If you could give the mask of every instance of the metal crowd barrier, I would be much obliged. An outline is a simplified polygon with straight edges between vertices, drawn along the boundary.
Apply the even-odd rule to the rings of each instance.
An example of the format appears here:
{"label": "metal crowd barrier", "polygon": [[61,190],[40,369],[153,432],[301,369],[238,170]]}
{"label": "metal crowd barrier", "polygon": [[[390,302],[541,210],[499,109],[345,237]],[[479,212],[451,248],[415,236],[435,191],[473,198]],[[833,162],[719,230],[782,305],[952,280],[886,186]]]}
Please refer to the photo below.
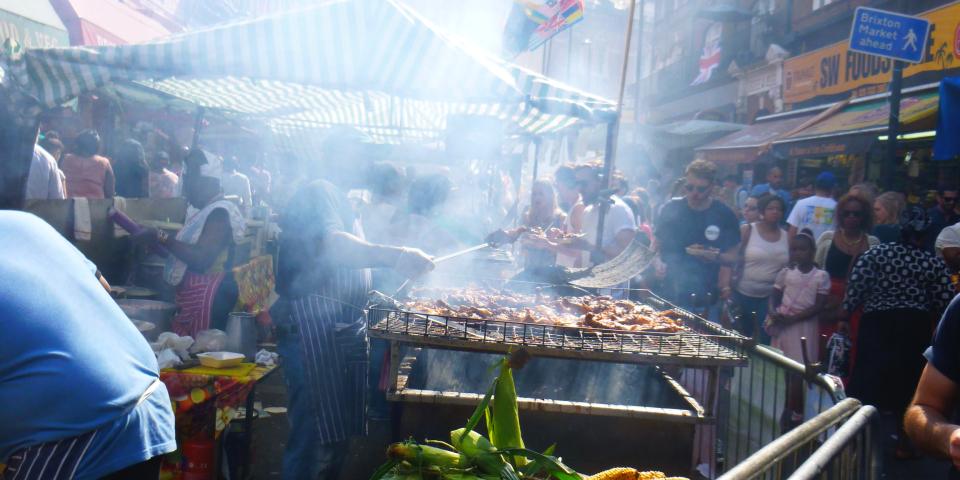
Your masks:
{"label": "metal crowd barrier", "polygon": [[[846,397],[839,381],[818,373],[819,365],[804,365],[781,354],[778,350],[757,343],[752,339],[743,344],[742,350],[748,360],[747,365],[722,369],[719,393],[714,400],[700,394],[708,392],[707,377],[702,371],[686,369],[679,376],[681,383],[701,404],[713,406],[716,416],[715,426],[700,427],[697,433],[694,464],[704,477],[713,478],[741,463],[784,434],[785,425],[781,423],[787,400],[788,380],[801,383],[802,409],[798,408],[804,420],[809,420],[826,411]],[[718,330],[724,331],[720,325],[708,321]]]}
{"label": "metal crowd barrier", "polygon": [[721,476],[718,480],[742,480],[766,479],[810,480],[817,479],[828,480],[859,479],[871,480],[880,478],[880,464],[878,443],[878,413],[874,407],[861,405],[860,401],[850,398],[840,403],[771,442]]}

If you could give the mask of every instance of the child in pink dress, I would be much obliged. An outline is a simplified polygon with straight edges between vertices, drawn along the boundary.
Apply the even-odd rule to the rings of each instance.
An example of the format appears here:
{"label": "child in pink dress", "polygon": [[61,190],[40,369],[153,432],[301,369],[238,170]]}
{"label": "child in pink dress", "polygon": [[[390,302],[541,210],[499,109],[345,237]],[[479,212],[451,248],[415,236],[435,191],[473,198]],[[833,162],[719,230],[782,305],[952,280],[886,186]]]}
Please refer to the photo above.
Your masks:
{"label": "child in pink dress", "polygon": [[[767,332],[771,335],[772,346],[779,349],[792,359],[802,363],[804,359],[801,338],[806,337],[807,360],[812,363],[819,361],[819,330],[818,315],[825,306],[830,288],[830,278],[827,272],[816,267],[814,262],[815,242],[811,234],[805,229],[790,242],[790,266],[782,270],[775,279],[774,290],[770,298],[770,313],[766,321]],[[802,378],[788,378],[786,408],[781,423],[786,429],[803,421],[802,408]]]}

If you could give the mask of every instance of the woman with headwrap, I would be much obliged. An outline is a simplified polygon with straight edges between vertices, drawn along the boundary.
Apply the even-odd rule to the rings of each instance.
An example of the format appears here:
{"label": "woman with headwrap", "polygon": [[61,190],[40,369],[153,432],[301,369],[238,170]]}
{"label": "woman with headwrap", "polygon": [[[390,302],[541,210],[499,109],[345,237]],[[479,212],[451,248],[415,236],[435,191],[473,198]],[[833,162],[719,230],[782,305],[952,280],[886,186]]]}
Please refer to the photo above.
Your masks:
{"label": "woman with headwrap", "polygon": [[201,150],[195,150],[188,155],[182,181],[184,195],[191,206],[199,210],[189,216],[176,238],[171,238],[161,231],[150,229],[139,235],[149,242],[162,246],[170,252],[165,266],[164,279],[170,284],[176,286],[176,303],[180,308],[173,322],[173,331],[178,334],[194,336],[200,331],[212,328],[223,328],[227,317],[237,301],[238,289],[232,275],[226,275],[232,269],[234,246],[243,238],[245,226],[242,214],[237,206],[223,197],[220,181],[221,164],[218,158],[205,155]]}
{"label": "woman with headwrap", "polygon": [[[863,306],[852,373],[848,391],[850,395],[879,408],[893,410],[897,420],[903,417],[924,366],[923,353],[929,342],[934,323],[953,296],[948,269],[944,262],[925,250],[927,236],[931,234],[931,220],[922,208],[912,207],[903,213],[900,220],[901,238],[897,243],[886,243],[873,247],[860,256],[853,269],[847,287],[844,307],[849,312]],[[911,454],[905,435],[901,433],[897,449],[898,457],[908,458]]]}

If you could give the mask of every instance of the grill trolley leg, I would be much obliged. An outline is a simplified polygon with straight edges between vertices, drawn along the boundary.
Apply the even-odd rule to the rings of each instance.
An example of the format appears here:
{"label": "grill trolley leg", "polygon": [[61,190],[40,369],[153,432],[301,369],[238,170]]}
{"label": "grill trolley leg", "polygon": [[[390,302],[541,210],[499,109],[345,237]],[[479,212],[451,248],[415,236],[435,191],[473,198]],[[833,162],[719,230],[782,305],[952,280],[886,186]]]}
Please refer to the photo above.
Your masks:
{"label": "grill trolley leg", "polygon": [[401,347],[399,342],[395,341],[390,341],[389,373],[390,377],[389,387],[387,393],[388,398],[392,395],[396,394],[398,390],[398,386],[399,372],[401,364]]}

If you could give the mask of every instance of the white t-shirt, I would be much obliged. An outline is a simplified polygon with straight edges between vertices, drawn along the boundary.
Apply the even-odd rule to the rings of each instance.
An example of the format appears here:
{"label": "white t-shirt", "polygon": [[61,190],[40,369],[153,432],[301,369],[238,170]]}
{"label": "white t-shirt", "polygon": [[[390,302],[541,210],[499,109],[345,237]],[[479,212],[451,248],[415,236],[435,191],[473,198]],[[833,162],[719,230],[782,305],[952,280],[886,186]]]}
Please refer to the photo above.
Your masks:
{"label": "white t-shirt", "polygon": [[240,197],[244,209],[252,207],[252,193],[249,179],[244,174],[237,172],[224,172],[221,177],[222,189],[225,196],[235,196]]}
{"label": "white t-shirt", "polygon": [[[603,247],[606,248],[614,244],[616,235],[624,230],[635,230],[637,227],[633,213],[629,206],[621,199],[616,196],[611,196],[613,202],[606,214],[604,220]],[[592,244],[596,246],[597,229],[599,214],[599,210],[596,205],[588,205],[584,211],[583,224],[583,228],[584,238]]]}
{"label": "white t-shirt", "polygon": [[814,196],[797,201],[787,220],[790,225],[797,228],[798,231],[805,229],[810,229],[813,233],[813,238],[818,239],[822,233],[833,229],[835,211],[837,202],[833,199],[828,197]]}
{"label": "white t-shirt", "polygon": [[25,199],[63,199],[67,197],[61,179],[62,172],[59,169],[55,159],[39,145],[35,145],[32,159],[28,175],[26,189]]}

